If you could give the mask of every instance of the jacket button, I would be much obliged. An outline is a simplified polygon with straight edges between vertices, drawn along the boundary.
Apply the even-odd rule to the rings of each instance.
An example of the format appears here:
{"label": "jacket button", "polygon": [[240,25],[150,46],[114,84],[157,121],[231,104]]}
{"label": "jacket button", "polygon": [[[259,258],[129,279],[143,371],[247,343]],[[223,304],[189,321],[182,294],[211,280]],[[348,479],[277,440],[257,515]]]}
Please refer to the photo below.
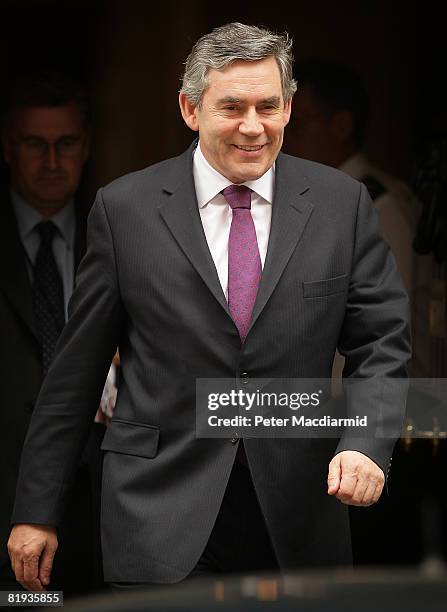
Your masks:
{"label": "jacket button", "polygon": [[249,381],[249,377],[247,372],[243,372],[240,377],[242,383],[244,384],[248,384]]}

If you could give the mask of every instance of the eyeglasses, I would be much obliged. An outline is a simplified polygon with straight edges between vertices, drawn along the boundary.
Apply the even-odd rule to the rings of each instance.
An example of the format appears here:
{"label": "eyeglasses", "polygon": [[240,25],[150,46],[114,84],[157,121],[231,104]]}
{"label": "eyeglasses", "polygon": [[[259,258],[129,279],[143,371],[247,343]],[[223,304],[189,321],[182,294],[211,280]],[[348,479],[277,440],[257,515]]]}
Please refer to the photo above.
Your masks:
{"label": "eyeglasses", "polygon": [[20,149],[25,154],[30,157],[37,158],[44,158],[50,153],[52,148],[58,157],[74,157],[78,155],[84,143],[84,139],[80,136],[64,136],[55,141],[48,141],[42,138],[34,137],[27,137],[20,141],[16,142],[16,148]]}

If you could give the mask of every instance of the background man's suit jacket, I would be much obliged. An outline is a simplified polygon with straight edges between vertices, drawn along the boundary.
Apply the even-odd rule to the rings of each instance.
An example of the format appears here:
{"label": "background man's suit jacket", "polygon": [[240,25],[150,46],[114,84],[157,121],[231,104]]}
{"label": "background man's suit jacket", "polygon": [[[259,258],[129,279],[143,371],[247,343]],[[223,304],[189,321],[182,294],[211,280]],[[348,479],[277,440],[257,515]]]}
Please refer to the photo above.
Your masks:
{"label": "background man's suit jacket", "polygon": [[[1,337],[0,366],[0,476],[1,493],[0,514],[0,577],[5,575],[5,567],[8,572],[10,563],[6,547],[11,527],[10,522],[14,501],[22,447],[43,378],[41,354],[33,315],[32,290],[26,265],[26,255],[21,242],[15,215],[8,194],[4,194],[1,212],[0,237],[0,315]],[[64,548],[57,563],[56,574],[65,582],[63,586],[69,588],[64,575],[71,558],[86,551],[79,549],[80,533],[75,528],[78,521],[84,529],[92,527],[87,518],[90,514],[90,474],[78,474],[74,494],[77,498],[72,501],[72,525],[69,531],[65,530],[62,538]],[[78,204],[76,210],[76,226],[74,259],[76,269],[85,251],[86,216]],[[91,460],[97,462],[100,457],[93,458],[95,442],[91,437],[88,451],[92,453]],[[95,430],[95,435],[101,436],[101,430],[99,425]],[[89,535],[90,544],[94,536]],[[76,581],[80,579],[77,573]],[[77,515],[77,521],[73,519]]]}
{"label": "background man's suit jacket", "polygon": [[[347,357],[347,374],[367,377],[376,374],[405,377],[405,363],[409,356],[408,301],[389,250],[379,235],[377,220],[365,187],[339,171],[282,154],[277,158],[275,191],[268,251],[249,332],[243,348],[230,314],[200,222],[192,174],[192,146],[185,154],[117,180],[99,192],[89,220],[87,253],[79,269],[78,286],[70,305],[71,317],[58,345],[57,356],[41,392],[25,446],[13,521],[58,524],[72,479],[72,470],[101,394],[101,386],[118,342],[121,359],[120,387],[114,417],[104,439],[102,533],[105,579],[111,581],[175,582],[186,576],[196,563],[209,538],[237,452],[237,446],[228,439],[195,439],[195,382],[197,377],[239,377],[243,372],[254,378],[289,377],[329,377],[336,346]],[[350,562],[350,545],[347,507],[328,495],[326,481],[329,461],[337,450],[356,449],[367,454],[386,471],[394,440],[331,439],[246,439],[244,444],[253,480],[280,567],[327,565]]]}

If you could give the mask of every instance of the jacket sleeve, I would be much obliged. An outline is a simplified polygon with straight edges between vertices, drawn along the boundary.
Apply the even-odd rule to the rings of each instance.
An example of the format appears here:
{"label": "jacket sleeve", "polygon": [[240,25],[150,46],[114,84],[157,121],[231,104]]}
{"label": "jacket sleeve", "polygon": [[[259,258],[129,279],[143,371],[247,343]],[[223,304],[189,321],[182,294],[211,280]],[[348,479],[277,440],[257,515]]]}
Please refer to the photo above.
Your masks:
{"label": "jacket sleeve", "polygon": [[59,524],[64,510],[64,502],[69,491],[100,400],[105,379],[119,340],[123,323],[123,310],[120,298],[113,244],[113,237],[100,190],[89,215],[87,234],[87,251],[79,267],[76,287],[69,304],[69,319],[59,339],[53,360],[40,392],[27,434],[22,453],[12,523]]}
{"label": "jacket sleeve", "polygon": [[346,400],[348,416],[368,416],[368,434],[364,439],[346,430],[338,445],[336,453],[346,450],[357,450],[368,456],[378,464],[387,475],[394,445],[401,429],[405,411],[406,387],[405,380],[407,376],[406,365],[411,356],[409,301],[396,266],[394,258],[388,246],[382,238],[377,215],[365,187],[361,184],[357,212],[355,241],[345,319],[339,341],[338,350],[346,359],[343,375],[347,384]]}

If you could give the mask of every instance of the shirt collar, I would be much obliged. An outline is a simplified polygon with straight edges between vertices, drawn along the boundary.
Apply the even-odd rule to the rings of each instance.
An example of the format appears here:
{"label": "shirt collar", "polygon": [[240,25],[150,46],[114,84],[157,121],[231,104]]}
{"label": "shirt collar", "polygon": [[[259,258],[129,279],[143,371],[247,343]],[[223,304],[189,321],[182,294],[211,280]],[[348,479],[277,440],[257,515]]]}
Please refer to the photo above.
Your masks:
{"label": "shirt collar", "polygon": [[[201,150],[200,141],[195,150],[193,161],[193,170],[197,199],[199,208],[203,208],[217,195],[224,189],[233,183],[213,168],[205,158]],[[272,204],[273,198],[275,174],[273,165],[265,174],[258,179],[242,183],[250,188],[264,200]]]}
{"label": "shirt collar", "polygon": [[[26,200],[15,191],[11,189],[11,201],[17,220],[19,232],[23,242],[33,230],[38,223],[46,219],[36,210],[26,202]],[[75,230],[75,212],[73,199],[71,199],[61,210],[50,218],[52,222],[56,225],[62,237],[70,248],[74,248]]]}

